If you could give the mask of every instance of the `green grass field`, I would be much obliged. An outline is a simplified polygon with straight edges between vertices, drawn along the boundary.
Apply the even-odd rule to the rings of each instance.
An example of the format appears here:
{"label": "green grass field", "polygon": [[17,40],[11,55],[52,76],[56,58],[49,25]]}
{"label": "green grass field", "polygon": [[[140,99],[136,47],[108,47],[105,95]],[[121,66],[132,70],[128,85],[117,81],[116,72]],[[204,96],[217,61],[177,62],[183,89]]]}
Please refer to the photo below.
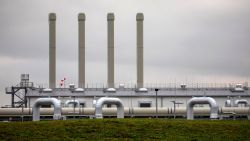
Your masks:
{"label": "green grass field", "polygon": [[154,119],[84,119],[80,120],[56,121],[25,122],[18,122],[0,123],[0,139],[3,140],[194,140],[203,140],[207,141],[216,140],[220,141],[223,140],[227,141],[230,140],[238,140],[243,141],[250,140],[250,121],[219,121],[197,120],[192,121],[184,120],[155,119]]}

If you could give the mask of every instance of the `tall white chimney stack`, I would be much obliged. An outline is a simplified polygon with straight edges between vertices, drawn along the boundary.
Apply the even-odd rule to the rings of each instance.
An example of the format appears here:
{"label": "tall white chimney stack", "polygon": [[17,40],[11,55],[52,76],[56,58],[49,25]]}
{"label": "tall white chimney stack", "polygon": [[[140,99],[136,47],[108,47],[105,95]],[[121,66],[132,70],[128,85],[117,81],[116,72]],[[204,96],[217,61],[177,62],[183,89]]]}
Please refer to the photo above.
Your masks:
{"label": "tall white chimney stack", "polygon": [[49,13],[49,88],[55,88],[56,86],[56,14],[54,13]]}
{"label": "tall white chimney stack", "polygon": [[113,13],[108,13],[107,18],[108,26],[107,24],[108,32],[108,39],[107,39],[108,41],[107,46],[108,44],[107,58],[108,56],[107,62],[108,60],[107,71],[107,76],[108,78],[107,82],[108,84],[108,88],[112,88],[116,87],[114,85],[114,23],[115,17]]}
{"label": "tall white chimney stack", "polygon": [[78,63],[79,63],[78,66],[78,87],[81,88],[85,88],[85,22],[86,18],[84,13],[79,13],[78,16],[78,44],[79,48],[78,53],[78,60],[79,58]]}
{"label": "tall white chimney stack", "polygon": [[139,89],[144,87],[143,84],[144,83],[143,80],[143,72],[144,74],[143,69],[143,23],[144,17],[143,13],[137,13],[136,17],[137,25],[137,88]]}

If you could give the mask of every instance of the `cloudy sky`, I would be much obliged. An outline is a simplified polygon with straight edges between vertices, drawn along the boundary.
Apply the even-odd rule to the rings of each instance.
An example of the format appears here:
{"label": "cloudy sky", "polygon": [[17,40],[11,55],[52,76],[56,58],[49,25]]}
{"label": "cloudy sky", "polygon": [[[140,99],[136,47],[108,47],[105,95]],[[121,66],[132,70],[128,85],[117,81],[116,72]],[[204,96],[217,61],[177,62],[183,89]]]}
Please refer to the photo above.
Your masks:
{"label": "cloudy sky", "polygon": [[77,73],[78,27],[77,14],[83,11],[86,15],[86,83],[105,83],[107,71],[107,24],[106,17],[108,12],[115,12],[115,81],[118,83],[136,83],[136,22],[135,18],[137,12],[143,12],[145,17],[144,24],[144,70],[145,82],[150,83],[181,82],[191,82],[195,83],[210,82],[225,83],[250,81],[250,0],[244,0],[141,0],[76,0],[72,1],[64,0],[0,0],[0,96],[0,105],[10,104],[9,96],[5,95],[4,88],[19,83],[21,73],[26,73],[30,74],[30,80],[38,84],[48,85],[48,13],[53,12],[57,13],[57,81],[67,76],[67,82],[77,82]]}

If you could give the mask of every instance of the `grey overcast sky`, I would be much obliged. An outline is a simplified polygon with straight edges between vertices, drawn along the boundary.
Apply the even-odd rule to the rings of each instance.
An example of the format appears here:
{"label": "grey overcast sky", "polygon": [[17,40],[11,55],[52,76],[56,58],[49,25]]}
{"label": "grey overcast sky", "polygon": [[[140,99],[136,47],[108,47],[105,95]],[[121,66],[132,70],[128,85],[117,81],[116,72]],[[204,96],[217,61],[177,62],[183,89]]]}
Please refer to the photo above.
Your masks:
{"label": "grey overcast sky", "polygon": [[114,12],[115,16],[115,81],[118,83],[136,83],[136,12],[143,12],[145,17],[144,24],[144,74],[145,82],[149,83],[180,82],[193,82],[197,83],[208,82],[226,83],[250,81],[250,0],[76,0],[72,1],[66,0],[0,0],[0,93],[0,105],[10,104],[9,96],[5,95],[4,88],[19,83],[21,73],[26,73],[30,74],[30,80],[38,84],[48,85],[48,13],[53,12],[57,13],[57,81],[67,76],[67,82],[77,82],[77,75],[78,25],[77,16],[80,11],[86,13],[86,83],[105,83],[107,71],[107,24],[106,17],[108,12]]}

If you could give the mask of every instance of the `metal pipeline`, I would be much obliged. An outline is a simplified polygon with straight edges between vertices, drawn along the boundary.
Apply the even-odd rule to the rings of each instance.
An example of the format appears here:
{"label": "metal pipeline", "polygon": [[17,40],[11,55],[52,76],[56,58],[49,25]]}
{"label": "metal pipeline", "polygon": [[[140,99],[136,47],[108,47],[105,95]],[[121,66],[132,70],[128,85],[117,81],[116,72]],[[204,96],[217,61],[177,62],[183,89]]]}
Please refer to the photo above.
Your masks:
{"label": "metal pipeline", "polygon": [[[194,115],[205,116],[209,116],[210,114],[210,108],[208,107],[193,107],[193,111]],[[175,112],[173,108],[170,109],[170,113],[171,115],[175,114],[177,116],[181,116],[186,115],[187,111],[186,112],[186,107],[176,107],[175,110]]]}
{"label": "metal pipeline", "polygon": [[241,100],[235,100],[234,105],[236,107],[238,107],[239,104],[244,104],[246,108],[248,105],[249,105],[247,100],[243,99],[239,99]]}
{"label": "metal pipeline", "polygon": [[58,120],[61,119],[61,104],[59,100],[55,98],[39,98],[34,102],[32,110],[33,114],[33,121],[40,121],[40,106],[43,105],[53,105],[54,107],[54,114],[53,118],[54,120]]}
{"label": "metal pipeline", "polygon": [[210,108],[210,119],[217,119],[218,117],[218,113],[219,109],[217,104],[215,100],[213,98],[209,97],[194,97],[190,99],[187,104],[187,118],[188,120],[192,120],[194,119],[193,108],[195,104],[209,104]]}
{"label": "metal pipeline", "polygon": [[[130,107],[124,107],[124,115],[130,117],[142,117],[155,116],[156,112],[155,107],[148,108]],[[0,117],[12,117],[27,116],[31,116],[32,114],[32,108],[0,108]],[[95,114],[95,108],[80,108],[80,107],[73,109],[75,108],[73,108],[66,107],[61,109],[61,114],[64,116],[94,116]],[[240,116],[246,116],[250,115],[250,107],[220,107],[219,110],[219,114],[222,115],[230,113],[235,113],[235,115]],[[193,107],[193,112],[195,116],[209,116],[210,114],[210,108],[208,107]],[[159,107],[158,110],[158,115],[161,116],[172,116],[174,111],[173,108],[167,107]],[[103,108],[102,110],[103,116],[116,116],[117,114],[117,108]],[[52,116],[54,113],[54,108],[40,108],[40,115],[45,116]],[[175,114],[178,116],[186,116],[186,107],[176,107]]]}
{"label": "metal pipeline", "polygon": [[96,103],[95,110],[95,117],[98,118],[103,118],[102,110],[103,104],[115,104],[117,107],[117,118],[124,118],[124,107],[121,100],[119,98],[103,97],[101,98],[99,98]]}
{"label": "metal pipeline", "polygon": [[158,107],[158,111],[156,111],[156,108],[155,107],[147,108],[142,108],[136,107],[131,109],[132,112],[130,114],[134,116],[155,116],[157,112],[157,115],[160,116],[165,116],[169,115],[169,108],[167,107]]}
{"label": "metal pipeline", "polygon": [[225,107],[231,107],[232,106],[231,101],[230,99],[229,99],[225,101]]}
{"label": "metal pipeline", "polygon": [[69,107],[70,104],[74,104],[76,108],[77,107],[80,107],[80,102],[77,100],[68,100],[65,102],[65,106],[68,107]]}

